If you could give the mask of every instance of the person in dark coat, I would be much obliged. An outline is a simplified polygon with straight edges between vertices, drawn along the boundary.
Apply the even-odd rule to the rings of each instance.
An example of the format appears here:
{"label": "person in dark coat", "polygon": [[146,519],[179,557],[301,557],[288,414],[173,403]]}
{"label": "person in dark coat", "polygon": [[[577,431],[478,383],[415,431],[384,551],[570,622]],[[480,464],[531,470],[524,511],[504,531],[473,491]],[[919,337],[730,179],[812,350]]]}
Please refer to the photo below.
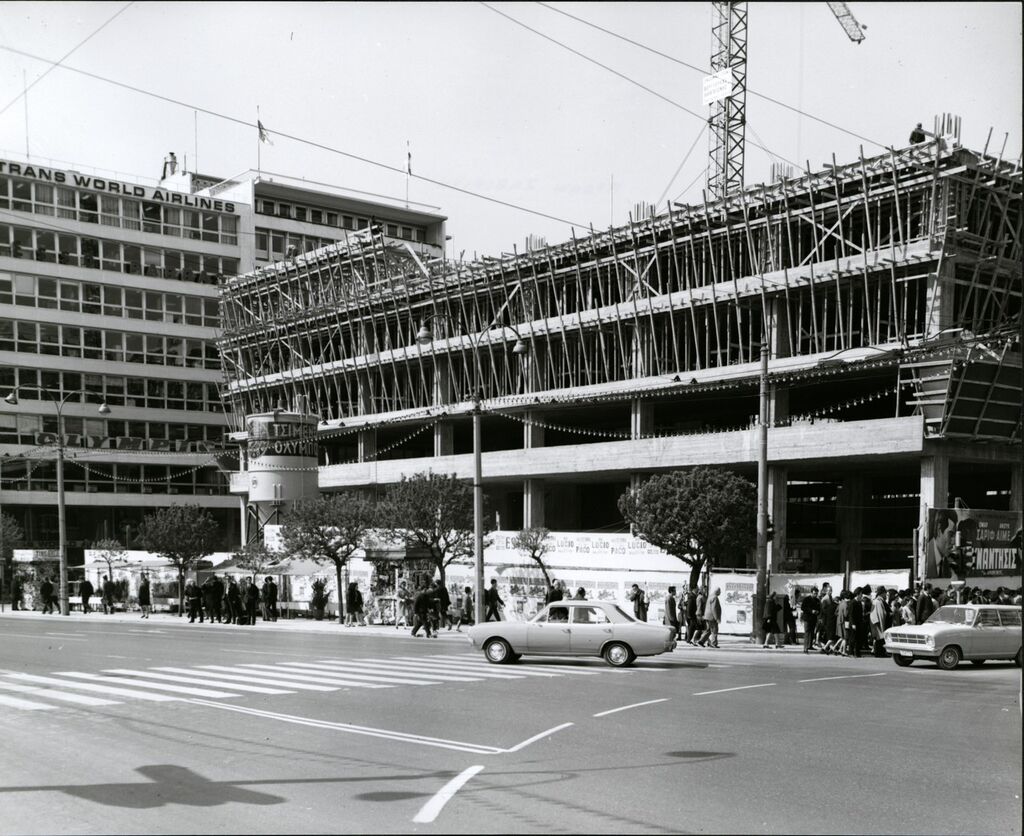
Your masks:
{"label": "person in dark coat", "polygon": [[22,582],[19,574],[15,573],[12,578],[11,585],[11,594],[12,610],[23,610],[22,591]]}
{"label": "person in dark coat", "polygon": [[785,642],[795,644],[796,642],[796,622],[795,613],[792,606],[791,596],[789,594],[782,596],[783,621],[784,625]]}
{"label": "person in dark coat", "polygon": [[264,620],[277,621],[277,587],[271,576],[266,576],[261,592],[261,598],[264,609]]}
{"label": "person in dark coat", "polygon": [[863,594],[861,588],[857,588],[852,599],[848,602],[847,619],[848,628],[846,632],[847,648],[847,654],[859,658],[861,654],[861,640],[862,624],[864,617]]}
{"label": "person in dark coat", "polygon": [[233,624],[239,624],[243,614],[242,597],[240,588],[235,578],[231,576],[228,581],[225,598],[226,599],[229,622]]}
{"label": "person in dark coat", "polygon": [[633,584],[630,591],[627,594],[627,598],[633,602],[634,615],[638,621],[646,622],[647,618],[648,608],[645,593],[641,590],[637,584]]}
{"label": "person in dark coat", "polygon": [[672,629],[675,637],[678,641],[680,633],[680,626],[677,613],[676,590],[676,586],[669,586],[665,604],[663,623]]}
{"label": "person in dark coat", "polygon": [[346,618],[345,622],[346,626],[356,626],[357,622],[360,626],[366,626],[364,611],[364,599],[357,582],[353,581],[348,584],[345,603],[346,611]]}
{"label": "person in dark coat", "polygon": [[484,591],[485,614],[485,621],[501,621],[500,609],[505,604],[499,593],[496,579],[492,578],[488,589]]}
{"label": "person in dark coat", "polygon": [[832,646],[837,637],[836,626],[836,614],[837,604],[832,595],[830,587],[823,587],[823,593],[820,603],[820,634],[822,646],[822,652],[826,652],[826,648]]}
{"label": "person in dark coat", "polygon": [[762,615],[762,622],[765,635],[765,640],[762,646],[766,650],[769,646],[769,641],[773,641],[775,648],[782,649],[783,645],[778,620],[781,607],[778,601],[776,592],[771,591],[766,600]]}
{"label": "person in dark coat", "polygon": [[243,604],[247,623],[253,625],[256,623],[256,617],[259,600],[259,591],[252,577],[247,577],[243,592]]}
{"label": "person in dark coat", "polygon": [[437,610],[438,614],[438,624],[442,626],[446,624],[449,632],[453,626],[454,620],[451,615],[451,599],[449,591],[439,579],[435,584],[438,600]]}
{"label": "person in dark coat", "polygon": [[113,581],[106,575],[104,575],[102,585],[102,601],[105,614],[113,614],[114,610],[115,586]]}
{"label": "person in dark coat", "polygon": [[143,574],[141,578],[138,593],[138,602],[142,613],[141,618],[149,618],[151,610],[151,598],[150,583],[147,575]]}
{"label": "person in dark coat", "polygon": [[563,592],[560,584],[556,581],[551,581],[548,586],[544,599],[544,603],[547,604],[563,600]]}
{"label": "person in dark coat", "polygon": [[196,583],[191,579],[185,586],[184,593],[186,612],[189,618],[189,623],[194,623],[197,615],[201,624],[204,620],[204,616],[202,602],[202,592]]}
{"label": "person in dark coat", "polygon": [[211,622],[217,621],[221,621],[221,603],[223,596],[223,584],[214,573],[201,585],[203,602],[206,612]]}
{"label": "person in dark coat", "polygon": [[808,595],[804,597],[801,603],[801,610],[804,627],[803,653],[809,653],[814,646],[814,638],[821,609],[821,603],[818,597],[818,588],[813,588]]}
{"label": "person in dark coat", "polygon": [[911,144],[917,144],[925,142],[928,137],[923,129],[923,125],[919,122],[910,134],[909,140]]}
{"label": "person in dark coat", "polygon": [[54,612],[54,587],[48,576],[44,576],[39,586],[40,600],[42,607],[43,614],[49,614]]}
{"label": "person in dark coat", "polygon": [[90,600],[94,592],[94,587],[86,577],[79,586],[79,592],[82,602],[82,610],[85,615],[92,611],[90,605]]}
{"label": "person in dark coat", "polygon": [[431,612],[436,610],[438,598],[434,587],[428,587],[417,594],[413,601],[414,622],[411,633],[412,636],[418,636],[418,632],[421,626],[425,629],[426,638],[436,636],[432,631],[431,626],[432,619]]}
{"label": "person in dark coat", "polygon": [[697,608],[697,595],[694,589],[688,588],[686,593],[684,605],[685,621],[686,626],[685,641],[693,646],[698,627]]}

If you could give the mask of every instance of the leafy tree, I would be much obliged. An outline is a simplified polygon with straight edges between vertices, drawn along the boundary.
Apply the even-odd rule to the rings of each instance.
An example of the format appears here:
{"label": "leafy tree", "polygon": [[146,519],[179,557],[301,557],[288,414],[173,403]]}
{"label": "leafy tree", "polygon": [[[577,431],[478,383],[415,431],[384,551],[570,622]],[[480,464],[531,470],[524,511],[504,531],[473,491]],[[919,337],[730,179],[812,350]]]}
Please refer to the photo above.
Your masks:
{"label": "leafy tree", "polygon": [[285,552],[291,556],[323,563],[332,563],[335,569],[339,601],[338,614],[340,624],[343,619],[343,595],[342,570],[353,553],[362,546],[368,532],[375,525],[376,515],[373,503],[362,494],[354,491],[338,493],[298,502],[282,518],[281,536]]}
{"label": "leafy tree", "polygon": [[459,480],[453,475],[444,475],[428,472],[406,477],[388,489],[381,513],[381,524],[390,539],[403,541],[407,548],[427,550],[440,575],[441,584],[445,583],[446,567],[456,559],[473,554],[474,523],[472,486],[467,482]]}
{"label": "leafy tree", "polygon": [[13,564],[13,550],[22,543],[24,536],[23,529],[14,517],[6,514],[0,514],[0,564],[3,568],[2,576],[5,582],[5,587],[13,591],[13,574],[10,570]]}
{"label": "leafy tree", "polygon": [[747,551],[756,545],[756,486],[731,472],[703,467],[686,471],[676,471],[651,477],[634,491],[628,491],[619,498],[618,507],[625,520],[633,526],[637,536],[661,548],[690,566],[690,587],[699,585],[699,575],[707,560],[720,564]]}
{"label": "leafy tree", "polygon": [[212,516],[197,504],[184,505],[172,505],[145,516],[138,534],[138,541],[143,548],[166,559],[178,570],[178,615],[182,616],[184,608],[184,578],[186,572],[215,551],[219,534],[216,523]]}
{"label": "leafy tree", "polygon": [[551,550],[550,532],[546,527],[521,529],[512,542],[512,546],[539,566],[545,578],[547,586],[551,586],[551,579],[543,558]]}
{"label": "leafy tree", "polygon": [[254,577],[264,574],[267,568],[280,560],[282,556],[276,552],[269,550],[263,542],[257,541],[245,545],[236,550],[232,556],[237,566],[243,569]]}
{"label": "leafy tree", "polygon": [[97,553],[98,558],[106,563],[108,570],[107,576],[113,581],[113,565],[125,565],[128,561],[127,552],[120,542],[114,539],[103,539],[93,543],[92,547]]}

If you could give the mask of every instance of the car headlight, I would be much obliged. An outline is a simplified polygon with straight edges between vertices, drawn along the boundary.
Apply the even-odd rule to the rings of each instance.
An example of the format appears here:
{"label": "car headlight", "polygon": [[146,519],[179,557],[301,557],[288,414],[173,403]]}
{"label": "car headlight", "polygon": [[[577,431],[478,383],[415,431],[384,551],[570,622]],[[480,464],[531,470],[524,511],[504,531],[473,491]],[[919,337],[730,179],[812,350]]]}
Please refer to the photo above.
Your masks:
{"label": "car headlight", "polygon": [[928,648],[934,648],[935,640],[934,636],[930,635],[925,637],[925,646]]}

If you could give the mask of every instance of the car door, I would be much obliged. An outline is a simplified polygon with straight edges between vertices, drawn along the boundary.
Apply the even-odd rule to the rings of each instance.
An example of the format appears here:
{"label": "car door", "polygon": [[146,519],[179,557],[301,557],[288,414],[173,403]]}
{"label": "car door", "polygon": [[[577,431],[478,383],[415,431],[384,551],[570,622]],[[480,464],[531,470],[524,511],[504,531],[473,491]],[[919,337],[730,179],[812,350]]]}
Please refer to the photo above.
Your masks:
{"label": "car door", "polygon": [[580,655],[598,655],[603,645],[613,637],[612,623],[603,609],[597,606],[578,606],[573,608],[571,630],[571,639],[572,653]]}
{"label": "car door", "polygon": [[1000,618],[1003,634],[1003,640],[1001,644],[1000,653],[1005,654],[1007,658],[1013,657],[1021,647],[1021,627],[1022,619],[1020,610],[999,610],[998,614]]}
{"label": "car door", "polygon": [[1006,630],[1001,625],[997,611],[990,609],[979,609],[974,625],[965,644],[964,650],[966,658],[985,658],[998,655],[1004,642]]}
{"label": "car door", "polygon": [[553,604],[548,607],[546,612],[536,619],[528,623],[526,636],[527,652],[534,653],[560,653],[567,654],[571,652],[571,626],[569,622],[569,608]]}

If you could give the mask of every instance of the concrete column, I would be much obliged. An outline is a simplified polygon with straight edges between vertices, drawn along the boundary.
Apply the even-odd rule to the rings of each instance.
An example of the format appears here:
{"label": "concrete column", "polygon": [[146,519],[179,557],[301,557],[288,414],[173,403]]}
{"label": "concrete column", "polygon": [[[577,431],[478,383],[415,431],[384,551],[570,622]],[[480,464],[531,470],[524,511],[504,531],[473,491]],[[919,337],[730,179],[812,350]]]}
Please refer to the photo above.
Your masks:
{"label": "concrete column", "polygon": [[537,412],[530,411],[524,414],[524,438],[523,449],[530,449],[544,447],[545,435],[544,427],[535,422],[541,422],[541,415]]}
{"label": "concrete column", "polygon": [[1011,463],[1010,470],[1010,499],[1009,510],[1020,512],[1024,509],[1024,466],[1021,462]]}
{"label": "concrete column", "polygon": [[768,514],[774,530],[774,536],[768,543],[767,571],[777,573],[783,570],[783,565],[787,555],[787,515],[788,493],[787,484],[788,472],[786,468],[769,464],[768,473]]}
{"label": "concrete column", "polygon": [[953,306],[954,286],[954,264],[951,260],[947,259],[940,262],[938,269],[928,275],[925,299],[925,336],[933,336],[943,330],[954,326],[955,322]]}
{"label": "concrete column", "polygon": [[240,517],[239,516],[240,526],[240,545],[244,547],[247,543],[247,537],[248,531],[247,527],[248,511],[248,501],[246,497],[239,497]]}
{"label": "concrete column", "polygon": [[542,479],[526,479],[523,483],[523,528],[539,528],[545,526],[545,485]]}
{"label": "concrete column", "polygon": [[447,421],[440,421],[433,427],[434,453],[435,457],[452,455],[454,451],[454,438],[453,427],[451,423]]}
{"label": "concrete column", "polygon": [[450,363],[446,358],[436,358],[434,367],[432,391],[432,402],[435,406],[447,404],[453,402],[453,391]]}
{"label": "concrete column", "polygon": [[836,524],[837,536],[839,541],[840,571],[844,571],[848,562],[851,570],[860,570],[863,532],[863,507],[866,503],[866,481],[860,473],[848,473],[840,485],[837,497]]}
{"label": "concrete column", "polygon": [[922,457],[920,473],[920,510],[918,534],[916,548],[917,555],[915,576],[918,580],[924,577],[924,547],[927,536],[928,509],[949,507],[949,457],[938,452],[936,454]]}
{"label": "concrete column", "polygon": [[359,463],[371,460],[376,456],[377,448],[377,433],[375,429],[362,430],[357,433],[357,455]]}
{"label": "concrete column", "polygon": [[654,426],[653,402],[638,398],[631,399],[630,430],[631,438],[636,439],[652,434]]}

